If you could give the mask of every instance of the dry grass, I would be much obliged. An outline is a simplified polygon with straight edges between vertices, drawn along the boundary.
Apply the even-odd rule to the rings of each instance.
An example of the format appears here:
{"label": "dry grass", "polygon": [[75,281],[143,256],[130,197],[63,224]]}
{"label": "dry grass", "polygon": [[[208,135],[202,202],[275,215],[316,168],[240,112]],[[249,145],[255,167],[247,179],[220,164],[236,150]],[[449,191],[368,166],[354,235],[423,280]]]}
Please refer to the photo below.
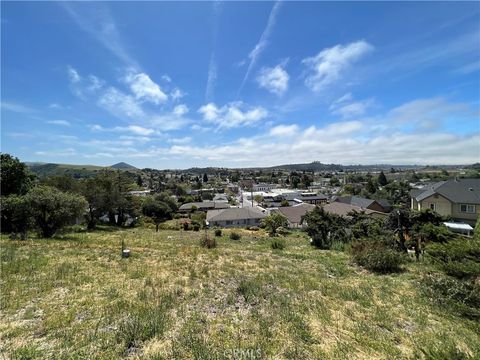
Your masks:
{"label": "dry grass", "polygon": [[[272,249],[270,240],[264,232],[242,231],[241,241],[231,241],[227,229],[217,239],[217,248],[209,249],[199,246],[204,232],[192,232],[144,229],[118,230],[104,228],[92,233],[68,233],[56,239],[35,239],[23,242],[1,239],[1,287],[0,350],[6,358],[91,358],[110,359],[120,357],[155,359],[216,358],[265,358],[288,359],[387,359],[432,358],[431,354],[450,354],[457,352],[473,357],[480,354],[479,324],[451,314],[429,303],[419,292],[418,280],[425,264],[410,263],[404,273],[384,276],[373,275],[350,265],[348,256],[341,252],[317,250],[309,246],[303,234],[294,232],[285,239],[285,248],[280,251]],[[121,238],[132,252],[130,259],[120,259]]]}

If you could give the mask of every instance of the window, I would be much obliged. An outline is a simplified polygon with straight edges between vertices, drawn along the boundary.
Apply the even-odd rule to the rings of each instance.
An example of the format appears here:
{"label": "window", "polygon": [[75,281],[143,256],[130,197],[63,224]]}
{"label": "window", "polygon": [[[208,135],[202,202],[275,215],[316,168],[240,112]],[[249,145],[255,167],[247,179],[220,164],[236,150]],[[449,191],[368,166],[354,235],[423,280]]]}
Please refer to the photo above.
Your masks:
{"label": "window", "polygon": [[430,203],[429,206],[430,209],[434,211],[436,211],[436,204],[434,203]]}
{"label": "window", "polygon": [[232,221],[228,221],[227,219],[226,223],[227,225],[231,225],[234,223]]}
{"label": "window", "polygon": [[476,212],[475,205],[467,204],[460,204],[460,212],[467,213],[474,213]]}

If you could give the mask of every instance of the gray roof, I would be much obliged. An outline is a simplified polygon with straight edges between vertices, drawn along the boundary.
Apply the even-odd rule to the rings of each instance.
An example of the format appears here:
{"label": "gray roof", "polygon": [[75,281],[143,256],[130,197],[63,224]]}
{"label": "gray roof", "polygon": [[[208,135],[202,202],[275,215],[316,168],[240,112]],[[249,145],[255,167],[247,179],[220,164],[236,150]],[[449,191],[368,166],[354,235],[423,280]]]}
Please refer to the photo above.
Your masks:
{"label": "gray roof", "polygon": [[301,218],[308,212],[313,210],[317,206],[303,203],[302,204],[294,206],[288,207],[281,207],[274,211],[279,213],[283,215],[288,219],[290,223],[301,223]]}
{"label": "gray roof", "polygon": [[370,199],[368,199],[355,196],[339,196],[334,199],[335,202],[338,202],[355,206],[363,208],[367,208],[376,200]]}
{"label": "gray roof", "polygon": [[250,207],[246,207],[244,208],[231,208],[219,210],[209,210],[207,213],[206,220],[210,222],[213,221],[228,221],[250,219],[263,219],[267,215],[260,211]]}
{"label": "gray roof", "polygon": [[323,205],[324,210],[330,213],[346,217],[348,217],[350,212],[355,211],[359,213],[363,212],[368,215],[376,214],[383,216],[389,216],[386,213],[372,210],[360,207],[353,205],[340,202],[333,202],[329,204]]}
{"label": "gray roof", "polygon": [[179,207],[179,210],[191,210],[193,206],[194,206],[199,209],[220,209],[229,208],[230,206],[229,204],[224,202],[205,201],[203,202],[193,202],[184,204]]}
{"label": "gray roof", "polygon": [[480,179],[457,179],[453,180],[443,181],[434,184],[428,187],[423,188],[420,193],[411,193],[414,198],[418,201],[421,201],[435,194],[439,194],[452,202],[457,203],[480,204]]}

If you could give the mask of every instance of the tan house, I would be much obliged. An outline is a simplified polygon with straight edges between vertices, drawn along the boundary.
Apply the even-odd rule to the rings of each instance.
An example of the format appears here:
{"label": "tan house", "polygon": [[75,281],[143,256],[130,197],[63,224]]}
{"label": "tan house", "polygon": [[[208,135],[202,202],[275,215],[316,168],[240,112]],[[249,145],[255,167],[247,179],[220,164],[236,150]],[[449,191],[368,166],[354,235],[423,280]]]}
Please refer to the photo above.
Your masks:
{"label": "tan house", "polygon": [[455,180],[442,181],[420,189],[415,189],[411,191],[411,209],[417,210],[430,209],[444,216],[451,216],[454,221],[464,222],[469,224],[474,225],[480,214],[480,179],[453,179]]}
{"label": "tan house", "polygon": [[303,228],[307,224],[301,220],[305,215],[309,212],[315,209],[315,205],[303,203],[298,205],[286,207],[280,207],[277,209],[271,211],[274,212],[279,213],[287,218],[289,228]]}

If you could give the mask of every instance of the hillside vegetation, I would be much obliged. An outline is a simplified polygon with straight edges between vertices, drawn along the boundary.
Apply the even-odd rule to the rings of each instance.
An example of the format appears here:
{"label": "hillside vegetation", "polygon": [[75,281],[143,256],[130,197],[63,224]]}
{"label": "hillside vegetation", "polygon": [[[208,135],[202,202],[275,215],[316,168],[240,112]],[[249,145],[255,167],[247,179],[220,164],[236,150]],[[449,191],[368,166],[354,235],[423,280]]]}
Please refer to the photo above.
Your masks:
{"label": "hillside vegetation", "polygon": [[[235,230],[242,238],[231,241],[229,229],[215,236],[217,247],[210,249],[199,246],[204,232],[161,230],[157,233],[151,228],[123,229],[102,227],[93,232],[67,232],[50,239],[31,238],[25,241],[13,241],[1,235],[1,283],[0,352],[8,358],[89,358],[110,359],[119,357],[157,359],[188,359],[233,358],[243,350],[243,358],[310,359],[459,359],[480,357],[480,325],[472,318],[463,316],[436,302],[422,290],[423,274],[435,270],[429,261],[406,263],[403,272],[389,275],[375,275],[352,264],[347,253],[313,248],[303,232],[293,232],[282,239],[283,246],[277,247],[264,231]],[[120,252],[122,238],[133,254],[129,259],[121,259]]]}

